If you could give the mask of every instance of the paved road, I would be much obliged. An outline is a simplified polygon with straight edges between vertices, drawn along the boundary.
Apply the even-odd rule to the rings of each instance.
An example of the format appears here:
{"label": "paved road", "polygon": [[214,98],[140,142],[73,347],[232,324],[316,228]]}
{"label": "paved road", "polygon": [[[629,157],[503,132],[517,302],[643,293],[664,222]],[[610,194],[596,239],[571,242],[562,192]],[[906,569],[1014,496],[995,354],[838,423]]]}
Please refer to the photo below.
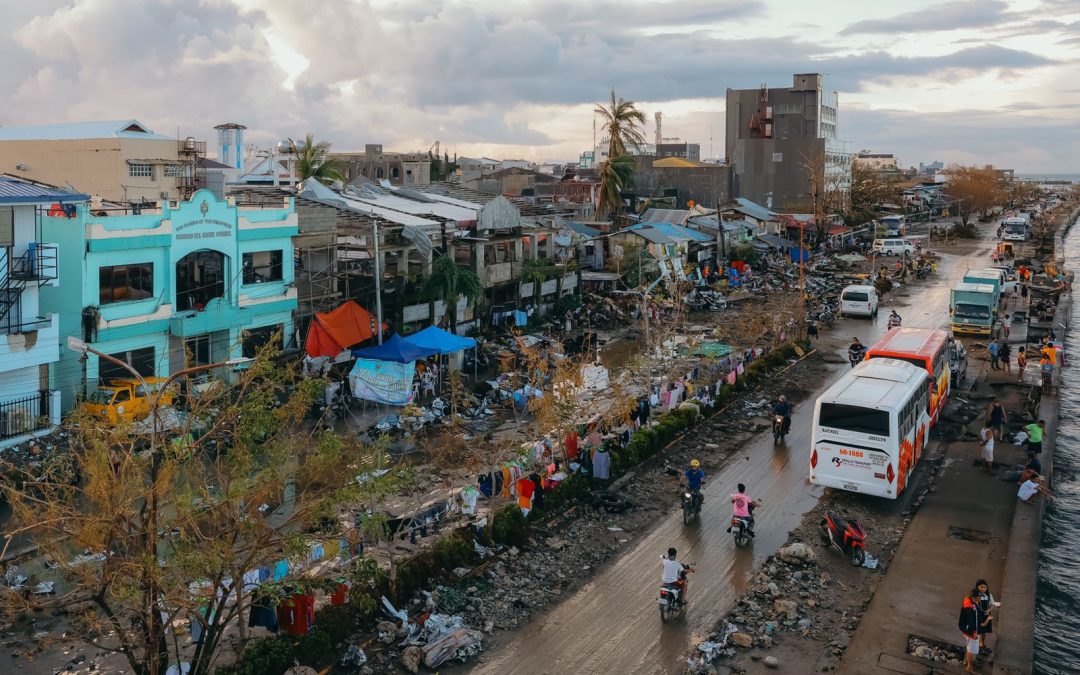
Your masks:
{"label": "paved road", "polygon": [[[771,436],[763,433],[755,442],[729,458],[719,470],[713,469],[705,489],[706,501],[701,520],[684,527],[680,511],[671,514],[578,592],[486,654],[483,662],[470,671],[478,673],[537,675],[548,673],[678,673],[686,665],[681,661],[691,637],[707,633],[744,588],[754,568],[780,546],[805,513],[813,507],[822,490],[806,481],[812,404],[817,395],[836,379],[846,366],[833,366],[824,384],[796,409],[786,447],[773,447]],[[938,275],[904,301],[908,306],[900,310],[906,326],[943,327],[948,323],[949,291],[972,261],[982,264],[990,250],[988,245],[974,261],[958,256],[943,256]],[[689,594],[692,603],[685,619],[662,626],[655,601],[660,573],[659,559],[670,545],[679,549],[681,559],[695,563],[698,571],[690,579]],[[765,503],[757,513],[758,535],[751,548],[737,550],[725,530],[731,507],[727,498],[738,482],[745,482],[751,495]],[[850,337],[857,336],[867,345],[883,333],[891,303],[885,302],[875,323],[854,319],[842,320],[819,347],[843,352]]]}

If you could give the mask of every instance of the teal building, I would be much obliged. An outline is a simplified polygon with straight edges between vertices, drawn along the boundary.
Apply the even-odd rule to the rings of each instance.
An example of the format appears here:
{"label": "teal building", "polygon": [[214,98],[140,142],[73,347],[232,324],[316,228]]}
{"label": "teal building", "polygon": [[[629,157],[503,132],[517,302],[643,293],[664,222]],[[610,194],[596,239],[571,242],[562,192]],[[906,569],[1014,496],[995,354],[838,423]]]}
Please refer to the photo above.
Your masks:
{"label": "teal building", "polygon": [[[60,315],[60,336],[76,336],[97,350],[123,360],[142,375],[165,377],[190,366],[247,358],[280,331],[287,341],[292,339],[292,316],[297,304],[294,276],[293,238],[298,233],[294,199],[284,197],[281,206],[237,206],[233,200],[219,200],[209,191],[199,190],[187,201],[162,201],[160,208],[115,209],[78,205],[74,214],[42,218],[43,236],[60,248],[59,284],[41,289],[41,306]],[[64,412],[70,410],[78,398],[113,378],[131,377],[127,371],[90,353],[84,361],[81,354],[62,348],[60,364],[53,371],[51,387],[59,391]]]}

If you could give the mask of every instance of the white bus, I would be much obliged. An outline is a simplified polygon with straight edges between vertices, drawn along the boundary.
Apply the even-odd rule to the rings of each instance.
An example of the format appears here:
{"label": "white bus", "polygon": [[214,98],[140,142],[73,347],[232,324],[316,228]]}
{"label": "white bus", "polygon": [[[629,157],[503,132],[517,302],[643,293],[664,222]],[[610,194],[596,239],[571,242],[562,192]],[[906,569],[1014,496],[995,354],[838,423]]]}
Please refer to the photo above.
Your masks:
{"label": "white bus", "polygon": [[1019,217],[1012,217],[1002,221],[1003,232],[1002,239],[1005,241],[1026,241],[1028,235],[1029,223],[1025,218]]}
{"label": "white bus", "polygon": [[897,359],[880,358],[860,363],[816,400],[810,462],[810,482],[824,486],[894,499],[904,490],[913,467],[920,460],[930,425],[930,379],[925,369]]}

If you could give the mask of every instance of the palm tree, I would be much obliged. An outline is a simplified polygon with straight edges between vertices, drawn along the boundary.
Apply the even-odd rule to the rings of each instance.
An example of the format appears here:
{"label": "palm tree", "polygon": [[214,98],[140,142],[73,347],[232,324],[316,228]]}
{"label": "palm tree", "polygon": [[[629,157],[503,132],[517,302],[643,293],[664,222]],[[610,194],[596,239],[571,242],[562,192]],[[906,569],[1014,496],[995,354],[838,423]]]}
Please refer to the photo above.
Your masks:
{"label": "palm tree", "polygon": [[331,145],[328,141],[315,142],[312,134],[307,134],[303,142],[299,144],[290,137],[291,150],[296,159],[296,173],[300,180],[306,180],[312,178],[325,184],[340,181],[344,182],[344,177],[336,161],[327,158]]}
{"label": "palm tree", "polygon": [[632,157],[621,155],[602,162],[599,169],[600,185],[597,207],[598,216],[619,212],[623,206],[622,192],[633,184],[633,177],[634,163]]}
{"label": "palm tree", "polygon": [[460,297],[466,298],[469,304],[474,304],[481,299],[483,291],[479,277],[474,271],[456,263],[450,255],[443,255],[434,261],[431,274],[425,281],[425,291],[430,299],[443,301],[446,311],[449,311],[451,331],[456,333],[457,321],[457,305]]}
{"label": "palm tree", "polygon": [[612,89],[610,104],[596,104],[595,113],[599,115],[603,121],[602,130],[609,135],[609,147],[608,158],[611,159],[628,154],[628,149],[636,149],[645,144],[646,140],[641,130],[645,123],[644,113],[638,109],[633,101],[627,101],[617,97]]}

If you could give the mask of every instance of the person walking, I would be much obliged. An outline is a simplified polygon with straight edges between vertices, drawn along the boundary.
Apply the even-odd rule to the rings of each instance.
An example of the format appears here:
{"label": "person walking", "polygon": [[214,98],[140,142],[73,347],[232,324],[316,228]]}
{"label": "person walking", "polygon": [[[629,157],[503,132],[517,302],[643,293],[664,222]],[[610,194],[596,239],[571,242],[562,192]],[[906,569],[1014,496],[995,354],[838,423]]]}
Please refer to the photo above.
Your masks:
{"label": "person walking", "polygon": [[980,653],[988,653],[994,651],[986,646],[986,635],[993,633],[993,613],[995,609],[1001,606],[1001,603],[996,601],[994,597],[989,591],[988,584],[985,580],[981,579],[976,582],[975,588],[979,592],[978,603],[984,618],[978,629]]}
{"label": "person walking", "polygon": [[[1007,341],[1003,340],[999,352],[999,357],[1001,365],[1005,373],[1011,375],[1011,347]],[[1006,328],[1006,338],[1008,334],[1008,330]]]}
{"label": "person walking", "polygon": [[1037,422],[1026,425],[1024,429],[1028,436],[1027,442],[1028,450],[1036,455],[1040,454],[1042,450],[1042,443],[1044,438],[1046,423],[1044,419],[1039,419]]}
{"label": "person walking", "polygon": [[1000,370],[999,362],[1000,346],[997,340],[993,340],[988,343],[987,350],[990,358],[991,370]]}
{"label": "person walking", "polygon": [[1017,382],[1023,382],[1024,372],[1027,365],[1026,348],[1026,344],[1023,344],[1018,350],[1016,358],[1018,371],[1017,374],[1018,375]]}
{"label": "person walking", "polygon": [[964,662],[964,669],[968,672],[976,672],[974,668],[974,660],[979,652],[979,630],[983,620],[980,609],[980,592],[974,587],[963,601],[959,619],[958,626],[965,639],[966,644]]}
{"label": "person walking", "polygon": [[1002,323],[1002,334],[1003,338],[1007,341],[1010,335],[1011,327],[1011,314],[1007,313],[1003,316]]}
{"label": "person walking", "polygon": [[997,397],[994,396],[987,410],[986,421],[987,419],[987,426],[991,428],[997,440],[1002,440],[1004,427],[1007,422],[1007,413]]}
{"label": "person walking", "polygon": [[984,464],[983,471],[987,473],[993,473],[993,456],[995,440],[995,431],[987,425],[982,428],[979,433],[980,443],[980,452],[981,458]]}

